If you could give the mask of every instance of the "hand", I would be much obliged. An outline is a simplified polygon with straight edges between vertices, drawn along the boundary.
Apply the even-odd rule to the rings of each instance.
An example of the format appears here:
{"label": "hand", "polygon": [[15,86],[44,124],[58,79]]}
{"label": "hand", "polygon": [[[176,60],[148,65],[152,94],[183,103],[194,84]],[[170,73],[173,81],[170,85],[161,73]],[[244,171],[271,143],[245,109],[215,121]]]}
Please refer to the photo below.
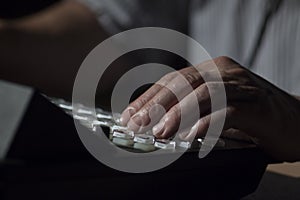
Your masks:
{"label": "hand", "polygon": [[[189,140],[189,138],[205,136],[212,114],[218,119],[219,111],[225,108],[226,114],[226,118],[222,134],[228,134],[232,136],[246,134],[252,138],[258,145],[275,158],[286,161],[300,160],[300,105],[299,100],[276,87],[270,83],[241,66],[229,58],[225,57],[220,57],[213,60],[222,77],[223,82],[216,82],[212,81],[204,82],[203,78],[197,70],[193,67],[185,68],[179,71],[188,80],[185,84],[191,84],[197,97],[197,105],[182,103],[191,113],[198,105],[201,111],[200,118],[197,122],[191,122],[190,127],[195,127],[191,131],[185,132],[180,135],[181,139]],[[153,106],[159,104],[167,110],[167,113],[161,114],[159,122],[152,130],[154,135],[158,138],[169,138],[177,131],[180,117],[189,117],[188,113],[181,116],[179,102],[189,102],[190,93],[186,92],[184,84],[178,81],[178,75],[171,73],[166,75],[142,95],[128,106],[122,114],[121,123],[136,131],[140,131],[140,128],[154,122],[150,120],[149,112]],[[212,95],[217,95],[223,83],[226,93],[227,103],[226,107],[211,113],[210,108],[210,96],[207,88],[213,89]],[[213,63],[208,61],[197,66],[198,69],[204,72],[204,76],[208,77],[214,73],[211,66]],[[181,94],[182,99],[177,99],[171,91],[167,89],[170,85],[174,88]]]}

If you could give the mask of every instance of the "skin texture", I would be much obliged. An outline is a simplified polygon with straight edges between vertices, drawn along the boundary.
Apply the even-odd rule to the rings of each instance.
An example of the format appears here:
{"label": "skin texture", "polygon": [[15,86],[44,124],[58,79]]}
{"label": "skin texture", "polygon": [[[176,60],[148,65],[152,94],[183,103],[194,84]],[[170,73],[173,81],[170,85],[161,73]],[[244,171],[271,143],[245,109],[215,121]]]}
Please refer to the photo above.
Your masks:
{"label": "skin texture", "polygon": [[[184,82],[180,81],[175,73],[167,74],[142,95],[128,106],[122,114],[121,120],[122,124],[136,131],[145,131],[139,127],[144,127],[152,123],[149,115],[149,111],[158,104],[164,107],[168,112],[159,116],[159,120],[154,119],[156,125],[152,128],[154,135],[158,138],[170,138],[177,130],[180,117],[189,117],[188,112],[181,116],[179,102],[191,113],[199,105],[201,112],[200,118],[195,122],[191,120],[187,130],[181,133],[180,137],[185,140],[195,137],[204,137],[213,114],[217,120],[221,118],[220,110],[224,109],[226,112],[226,118],[224,128],[222,134],[230,137],[245,138],[253,140],[263,149],[269,154],[275,158],[284,161],[295,161],[300,159],[300,150],[299,146],[300,142],[300,105],[299,98],[291,95],[283,91],[240,65],[228,57],[219,57],[213,60],[222,76],[223,82],[216,82],[213,78],[214,72],[211,61],[200,64],[197,68],[203,71],[209,80],[208,82],[204,82],[202,76],[192,67],[185,68],[179,71],[188,81]],[[218,95],[218,91],[224,83],[227,101],[227,106],[211,113],[210,104],[210,99],[208,88],[212,89],[212,95]],[[193,86],[193,91],[197,96],[197,103],[190,103],[190,90],[188,93],[184,84],[189,84]],[[167,87],[173,87],[177,89],[176,93],[181,94],[178,100]]]}

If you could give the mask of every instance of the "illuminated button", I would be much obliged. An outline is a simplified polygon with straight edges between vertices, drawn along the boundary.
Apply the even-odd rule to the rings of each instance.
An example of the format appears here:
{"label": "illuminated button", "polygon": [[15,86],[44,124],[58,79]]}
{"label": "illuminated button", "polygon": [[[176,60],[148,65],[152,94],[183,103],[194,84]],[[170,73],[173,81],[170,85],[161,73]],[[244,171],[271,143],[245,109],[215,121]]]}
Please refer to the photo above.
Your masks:
{"label": "illuminated button", "polygon": [[132,147],[133,143],[134,144],[133,140],[129,140],[120,138],[116,138],[116,137],[112,139],[112,142],[117,145],[119,146]]}
{"label": "illuminated button", "polygon": [[134,132],[129,130],[125,127],[117,126],[115,125],[111,127],[111,131],[113,135],[113,137],[128,139],[133,139],[134,137]]}
{"label": "illuminated button", "polygon": [[163,149],[175,149],[176,145],[176,142],[174,141],[172,141],[164,139],[157,139],[154,144],[155,147]]}
{"label": "illuminated button", "polygon": [[136,135],[134,138],[134,142],[145,144],[154,144],[154,136],[150,135],[142,134],[138,134],[140,135]]}
{"label": "illuminated button", "polygon": [[188,149],[191,148],[192,144],[191,142],[187,141],[178,141],[177,144],[177,146]]}
{"label": "illuminated button", "polygon": [[222,139],[221,138],[217,139],[217,142],[216,139],[212,138],[206,138],[204,141],[204,138],[199,138],[196,140],[200,143],[202,144],[200,145],[212,146],[214,145],[216,147],[225,147],[225,141]]}
{"label": "illuminated button", "polygon": [[134,146],[132,146],[136,149],[138,149],[146,152],[153,151],[156,149],[154,145],[152,144],[135,143],[134,142]]}

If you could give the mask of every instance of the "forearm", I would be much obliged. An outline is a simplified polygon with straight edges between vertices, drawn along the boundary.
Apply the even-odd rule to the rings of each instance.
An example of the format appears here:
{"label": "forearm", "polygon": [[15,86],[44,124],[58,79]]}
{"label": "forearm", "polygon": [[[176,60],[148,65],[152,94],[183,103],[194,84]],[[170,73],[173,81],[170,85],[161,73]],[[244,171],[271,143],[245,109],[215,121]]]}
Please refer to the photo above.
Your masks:
{"label": "forearm", "polygon": [[71,97],[73,82],[80,64],[92,48],[107,36],[101,28],[92,13],[86,8],[78,3],[71,1],[65,1],[54,6],[45,11],[23,19],[11,21],[7,21],[0,25],[0,62],[1,68],[0,79],[4,79],[33,86],[52,96],[66,97],[67,98]]}

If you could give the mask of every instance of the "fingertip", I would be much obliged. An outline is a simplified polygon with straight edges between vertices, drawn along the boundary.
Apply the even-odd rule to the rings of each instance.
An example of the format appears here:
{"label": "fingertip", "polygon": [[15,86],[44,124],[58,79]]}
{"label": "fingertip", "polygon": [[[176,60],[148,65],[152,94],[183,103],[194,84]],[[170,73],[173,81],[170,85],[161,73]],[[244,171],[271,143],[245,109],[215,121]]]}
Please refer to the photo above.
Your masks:
{"label": "fingertip", "polygon": [[160,122],[152,128],[153,135],[156,137],[161,137],[163,132],[164,132],[164,122]]}
{"label": "fingertip", "polygon": [[186,133],[181,136],[183,140],[188,141],[193,141],[196,137],[196,136],[200,134],[199,125],[199,120],[197,123],[193,125],[189,132]]}
{"label": "fingertip", "polygon": [[139,128],[140,130],[140,126],[139,126],[131,119],[130,119],[127,124],[127,128],[130,130],[135,131],[133,132],[138,132]]}
{"label": "fingertip", "polygon": [[186,137],[188,136],[189,132],[185,132],[183,133],[179,133],[178,135],[180,139],[186,141]]}
{"label": "fingertip", "polygon": [[128,129],[129,129],[137,133],[141,133],[144,129],[145,121],[145,114],[140,112],[136,113],[129,119],[129,120],[127,124]]}
{"label": "fingertip", "polygon": [[121,125],[126,126],[129,121],[131,117],[132,116],[134,115],[136,111],[135,108],[131,107],[127,107],[123,112],[121,115],[120,121]]}

